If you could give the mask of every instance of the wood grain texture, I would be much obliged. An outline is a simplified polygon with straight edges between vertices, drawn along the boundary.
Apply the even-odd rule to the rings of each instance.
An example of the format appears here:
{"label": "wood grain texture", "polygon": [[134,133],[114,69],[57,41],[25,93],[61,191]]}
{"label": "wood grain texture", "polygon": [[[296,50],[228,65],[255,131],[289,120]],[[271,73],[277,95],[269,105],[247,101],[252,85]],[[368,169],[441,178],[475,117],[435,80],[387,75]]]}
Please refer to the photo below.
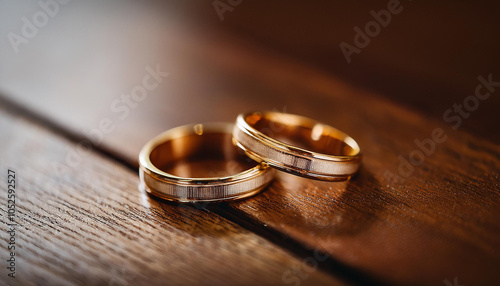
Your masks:
{"label": "wood grain texture", "polygon": [[[54,170],[52,164],[64,162],[67,155],[78,148],[76,144],[20,117],[8,115],[1,108],[0,115],[0,127],[2,134],[0,155],[2,159],[0,167],[3,173],[0,187],[3,201],[7,196],[6,174],[9,167],[16,171],[17,186],[16,241],[17,264],[16,279],[8,278],[5,266],[0,269],[0,281],[6,285],[219,285],[223,284],[242,285],[275,285],[283,283],[282,277],[294,276],[293,271],[297,271],[308,278],[300,282],[304,285],[341,285],[336,280],[309,266],[262,238],[214,214],[188,206],[163,203],[151,198],[137,189],[138,174],[96,153],[90,152],[78,163],[77,170],[66,172],[62,175]],[[6,212],[6,204],[2,203],[0,209],[1,238],[4,242],[8,240]],[[2,260],[8,256],[6,244],[2,243]]]}
{"label": "wood grain texture", "polygon": [[[363,166],[358,176],[348,183],[325,183],[300,179],[289,175],[281,175],[264,193],[249,200],[215,207],[213,211],[266,236],[312,253],[316,250],[329,255],[330,271],[340,276],[347,269],[388,283],[403,284],[442,284],[455,278],[463,285],[480,285],[499,284],[500,278],[497,269],[500,264],[500,188],[499,183],[500,147],[460,129],[455,131],[438,119],[429,118],[383,99],[378,94],[348,85],[335,77],[248,42],[226,35],[208,34],[189,28],[180,28],[161,15],[140,6],[129,6],[110,16],[106,7],[92,14],[94,22],[85,26],[81,24],[91,13],[91,4],[81,4],[80,9],[69,10],[58,19],[59,24],[48,27],[26,47],[22,55],[3,58],[5,63],[0,75],[0,88],[8,99],[19,103],[69,132],[80,136],[98,125],[103,118],[111,118],[116,130],[105,135],[99,147],[134,167],[140,147],[154,135],[181,124],[212,121],[233,121],[238,113],[250,110],[273,109],[314,117],[341,129],[356,139],[364,152]],[[171,75],[143,101],[138,103],[123,120],[109,108],[111,104],[140,83],[145,73],[145,66],[158,64]],[[447,137],[408,177],[387,175],[398,174],[399,156],[407,157],[417,146],[413,140],[431,138],[434,128],[442,128]],[[67,54],[50,53],[56,42]],[[443,106],[452,107],[454,102],[439,98]],[[498,114],[482,114],[496,122]],[[132,24],[128,20],[133,14],[138,20]],[[97,46],[95,54],[87,51]],[[75,33],[82,36],[78,38],[70,37]]]}

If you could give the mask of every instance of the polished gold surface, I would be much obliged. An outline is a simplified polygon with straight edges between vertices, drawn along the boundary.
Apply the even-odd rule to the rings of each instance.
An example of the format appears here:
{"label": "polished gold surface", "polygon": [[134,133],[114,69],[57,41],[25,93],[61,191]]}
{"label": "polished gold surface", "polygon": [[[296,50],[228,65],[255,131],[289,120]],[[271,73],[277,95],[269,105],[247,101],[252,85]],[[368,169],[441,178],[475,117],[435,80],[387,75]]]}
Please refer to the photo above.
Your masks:
{"label": "polished gold surface", "polygon": [[227,200],[244,198],[256,194],[271,182],[274,175],[273,170],[265,164],[258,163],[249,158],[233,144],[231,132],[233,128],[233,124],[221,123],[213,123],[182,126],[172,129],[161,134],[145,145],[139,155],[141,186],[147,192],[164,199],[182,202],[194,202]]}
{"label": "polished gold surface", "polygon": [[233,130],[234,142],[250,157],[259,162],[264,162],[280,170],[304,177],[322,180],[335,181],[347,180],[359,170],[361,159],[360,148],[353,138],[332,127],[302,116],[276,112],[254,112],[239,115]]}

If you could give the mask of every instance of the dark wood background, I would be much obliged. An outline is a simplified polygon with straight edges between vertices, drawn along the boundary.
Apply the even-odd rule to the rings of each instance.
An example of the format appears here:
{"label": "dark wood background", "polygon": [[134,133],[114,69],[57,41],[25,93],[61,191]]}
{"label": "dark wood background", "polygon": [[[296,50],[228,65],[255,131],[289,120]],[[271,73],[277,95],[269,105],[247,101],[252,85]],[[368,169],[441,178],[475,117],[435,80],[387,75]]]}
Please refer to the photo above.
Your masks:
{"label": "dark wood background", "polygon": [[[42,8],[33,2],[2,2],[0,12],[1,173],[12,167],[17,173],[18,268],[16,281],[7,277],[7,268],[0,268],[0,280],[8,285],[59,284],[63,285],[238,284],[292,285],[347,284],[456,285],[496,285],[500,283],[500,179],[499,90],[494,92],[455,130],[441,118],[445,111],[474,93],[480,74],[500,81],[499,2],[439,2],[402,1],[403,12],[392,16],[391,22],[348,65],[338,46],[341,42],[353,43],[354,26],[363,26],[372,19],[369,11],[387,8],[387,1],[347,1],[340,3],[321,1],[243,1],[220,20],[212,2],[154,1],[73,1],[61,6],[55,16],[15,53],[7,37],[11,31],[20,35],[24,17],[30,18]],[[239,202],[191,206],[178,205],[154,199],[138,191],[137,156],[142,145],[161,131],[183,124],[214,121],[233,121],[240,112],[265,109],[283,111],[314,117],[347,132],[359,142],[365,156],[360,172],[351,182],[325,183],[282,174],[260,195]],[[115,112],[111,106],[141,83],[149,65],[169,75],[127,114]],[[442,128],[447,138],[407,177],[398,175],[400,159],[418,148],[413,141],[431,138],[434,129]],[[114,129],[88,150],[81,147],[102,119],[112,121]],[[6,241],[6,175],[2,175],[1,189],[5,199],[1,205],[2,241]],[[3,242],[2,259],[9,254]]]}

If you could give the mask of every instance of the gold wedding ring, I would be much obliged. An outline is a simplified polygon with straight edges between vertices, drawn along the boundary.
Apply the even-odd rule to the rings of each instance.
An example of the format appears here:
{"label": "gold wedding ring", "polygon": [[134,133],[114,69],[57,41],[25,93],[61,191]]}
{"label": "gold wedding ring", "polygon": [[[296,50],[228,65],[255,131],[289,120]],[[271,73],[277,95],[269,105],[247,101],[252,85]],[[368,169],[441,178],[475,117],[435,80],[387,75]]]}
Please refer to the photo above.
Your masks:
{"label": "gold wedding ring", "polygon": [[139,156],[141,188],[151,194],[164,199],[182,202],[194,202],[226,200],[244,198],[256,194],[264,188],[273,180],[274,170],[265,164],[257,163],[249,158],[233,144],[232,139],[233,124],[221,123],[190,125],[178,127],[165,132],[153,139],[143,147]]}
{"label": "gold wedding ring", "polygon": [[236,145],[244,150],[247,155],[258,162],[264,162],[276,169],[304,177],[315,179],[331,181],[338,181],[347,180],[356,173],[359,168],[361,160],[360,149],[356,141],[344,133],[332,127],[302,116],[276,112],[254,112],[239,115],[233,131],[233,139]]}

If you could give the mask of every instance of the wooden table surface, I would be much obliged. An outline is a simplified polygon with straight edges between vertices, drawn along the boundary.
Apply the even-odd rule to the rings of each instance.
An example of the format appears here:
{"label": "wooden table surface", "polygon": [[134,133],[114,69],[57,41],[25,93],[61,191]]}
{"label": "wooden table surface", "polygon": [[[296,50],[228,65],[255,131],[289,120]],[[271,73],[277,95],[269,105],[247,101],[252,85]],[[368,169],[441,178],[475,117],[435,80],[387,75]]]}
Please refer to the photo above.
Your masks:
{"label": "wooden table surface", "polygon": [[[7,285],[368,285],[380,284],[411,285],[500,285],[500,143],[497,139],[499,88],[492,87],[490,99],[479,101],[480,106],[456,130],[439,115],[474,93],[480,75],[500,82],[500,74],[480,69],[460,93],[426,100],[445,107],[436,117],[434,108],[426,109],[411,100],[399,101],[375,88],[359,86],[310,60],[298,59],[226,29],[200,28],[189,16],[169,11],[177,2],[166,4],[154,1],[143,3],[74,1],[60,6],[57,14],[15,53],[8,39],[0,43],[0,152],[2,261],[8,260],[7,169],[16,171],[16,232],[17,254],[16,279],[10,278],[6,267],[0,267],[0,283]],[[251,110],[275,110],[310,116],[339,128],[355,138],[363,150],[363,165],[358,175],[348,182],[333,183],[308,180],[281,173],[263,193],[243,201],[205,205],[180,205],[156,199],[138,190],[137,157],[141,146],[160,132],[182,124],[218,121],[233,122],[239,113]],[[22,17],[30,18],[42,8],[32,4],[2,3],[0,33],[5,40],[9,32],[21,33]],[[127,98],[148,74],[157,79],[157,85],[139,100]],[[437,141],[418,165],[408,163],[420,147],[416,141],[428,143],[433,138]],[[487,124],[493,127],[491,136],[473,128]],[[226,17],[245,10],[245,1]],[[389,67],[380,73],[389,74],[395,70]],[[113,127],[103,132],[105,122]]]}

